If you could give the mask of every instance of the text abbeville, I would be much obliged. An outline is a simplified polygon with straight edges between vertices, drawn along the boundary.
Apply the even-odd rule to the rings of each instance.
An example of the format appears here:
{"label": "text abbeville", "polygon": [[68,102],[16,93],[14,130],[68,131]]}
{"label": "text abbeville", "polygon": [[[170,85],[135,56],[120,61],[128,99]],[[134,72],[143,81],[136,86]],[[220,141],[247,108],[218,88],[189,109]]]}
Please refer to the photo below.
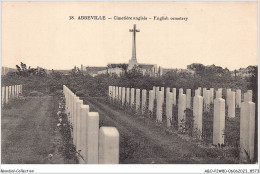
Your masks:
{"label": "text abbeville", "polygon": [[78,20],[106,20],[106,16],[78,16]]}

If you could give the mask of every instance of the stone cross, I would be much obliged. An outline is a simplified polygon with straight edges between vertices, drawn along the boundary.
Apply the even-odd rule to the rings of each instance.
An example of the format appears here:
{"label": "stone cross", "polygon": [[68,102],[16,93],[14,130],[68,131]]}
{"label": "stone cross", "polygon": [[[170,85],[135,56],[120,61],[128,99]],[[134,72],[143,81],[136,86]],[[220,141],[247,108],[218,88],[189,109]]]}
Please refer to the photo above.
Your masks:
{"label": "stone cross", "polygon": [[133,61],[137,61],[136,58],[136,32],[140,32],[140,30],[136,29],[136,24],[134,24],[133,29],[130,29],[129,32],[133,32],[133,38],[132,53],[132,59]]}

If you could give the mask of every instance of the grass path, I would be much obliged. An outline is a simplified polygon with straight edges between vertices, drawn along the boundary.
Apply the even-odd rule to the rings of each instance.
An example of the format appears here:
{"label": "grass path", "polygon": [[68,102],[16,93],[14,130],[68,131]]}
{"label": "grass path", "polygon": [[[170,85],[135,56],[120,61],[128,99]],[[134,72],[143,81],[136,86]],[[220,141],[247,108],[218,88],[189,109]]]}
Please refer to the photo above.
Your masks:
{"label": "grass path", "polygon": [[[21,103],[22,102],[18,103],[10,109],[3,109],[2,112],[1,135],[2,139],[1,140],[1,159],[3,164],[35,164],[58,163],[63,163],[62,157],[58,154],[57,150],[58,144],[60,140],[60,135],[56,128],[57,121],[54,114],[57,112],[57,105],[53,97],[49,96],[45,96],[43,97],[35,97],[27,98],[25,102]],[[48,159],[48,154],[54,154],[53,162]]]}
{"label": "grass path", "polygon": [[146,119],[144,123],[142,118],[130,115],[121,110],[116,109],[111,106],[104,103],[100,99],[96,99],[88,98],[85,103],[90,105],[90,111],[95,111],[99,112],[100,120],[100,124],[106,126],[115,126],[119,130],[120,136],[120,163],[129,164],[149,164],[153,163],[166,164],[185,164],[189,163],[198,164],[236,163],[232,160],[227,158],[223,158],[219,156],[214,149],[208,148],[204,148],[191,141],[182,138],[174,133],[169,134],[164,126],[156,124],[154,120]]}

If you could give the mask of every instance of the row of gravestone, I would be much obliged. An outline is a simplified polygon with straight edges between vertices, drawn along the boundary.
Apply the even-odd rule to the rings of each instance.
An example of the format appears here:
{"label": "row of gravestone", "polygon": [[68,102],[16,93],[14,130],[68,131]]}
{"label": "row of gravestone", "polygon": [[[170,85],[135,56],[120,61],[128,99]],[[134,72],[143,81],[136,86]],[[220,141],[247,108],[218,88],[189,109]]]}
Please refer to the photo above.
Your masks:
{"label": "row of gravestone", "polygon": [[[142,90],[133,88],[129,88],[113,86],[109,86],[108,90],[108,94],[110,101],[134,108],[139,112],[141,109],[142,114],[146,112],[154,112],[154,102],[156,101],[156,122],[162,122],[163,104],[166,101],[166,117],[167,127],[172,127],[172,111],[173,105],[178,106],[178,129],[186,119],[186,114],[185,110],[188,108],[193,110],[194,122],[193,128],[202,133],[202,118],[203,112],[208,112],[212,103],[214,105],[213,122],[213,145],[220,145],[224,144],[225,116],[225,109],[228,108],[228,117],[232,118],[235,117],[235,109],[236,107],[241,109],[240,114],[240,146],[241,150],[240,155],[240,159],[244,161],[249,158],[253,161],[254,159],[255,123],[255,103],[252,102],[252,90],[248,90],[244,95],[244,100],[241,104],[241,90],[231,91],[231,89],[226,89],[226,97],[227,103],[222,97],[222,88],[220,88],[215,92],[214,88],[210,88],[210,91],[203,87],[203,92],[200,87],[195,90],[192,103],[191,89],[187,89],[185,94],[183,94],[183,89],[179,88],[178,101],[176,94],[176,88],[172,88],[172,93],[168,87],[165,92],[163,87],[153,87],[153,90],[149,90],[147,96],[147,89]],[[202,91],[203,95],[201,96]]]}
{"label": "row of gravestone", "polygon": [[63,91],[65,98],[65,102],[66,106],[65,108],[68,118],[68,119],[72,126],[72,131],[73,143],[75,146],[77,151],[80,155],[79,162],[81,164],[119,164],[119,134],[118,130],[114,127],[99,127],[99,116],[98,112],[89,112],[89,105],[84,105],[82,100],[78,97],[67,87],[63,84]]}
{"label": "row of gravestone", "polygon": [[2,92],[1,90],[2,98],[2,106],[3,106],[9,102],[11,100],[18,97],[20,93],[21,95],[22,91],[22,85],[11,85],[13,86],[8,86],[2,87]]}

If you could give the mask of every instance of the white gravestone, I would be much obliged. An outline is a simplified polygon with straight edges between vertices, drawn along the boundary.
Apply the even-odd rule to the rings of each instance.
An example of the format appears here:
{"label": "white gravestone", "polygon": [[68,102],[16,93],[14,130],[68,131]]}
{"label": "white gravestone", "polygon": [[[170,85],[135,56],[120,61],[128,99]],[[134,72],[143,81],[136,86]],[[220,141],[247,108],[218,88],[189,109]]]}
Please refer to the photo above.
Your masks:
{"label": "white gravestone", "polygon": [[185,94],[181,94],[179,95],[178,108],[178,126],[182,125],[181,124],[186,122],[186,112],[185,114],[186,106],[186,96]]}
{"label": "white gravestone", "polygon": [[134,107],[135,97],[135,88],[131,88],[131,104],[130,102],[131,107]]}
{"label": "white gravestone", "polygon": [[153,91],[156,91],[156,86],[153,86]]}
{"label": "white gravestone", "polygon": [[78,100],[76,104],[77,115],[76,116],[76,127],[75,125],[76,131],[76,141],[75,146],[76,144],[76,149],[77,151],[81,150],[80,144],[81,138],[80,134],[81,126],[81,107],[83,104],[83,100]]}
{"label": "white gravestone", "polygon": [[179,88],[179,97],[182,93],[183,95],[183,88]]}
{"label": "white gravestone", "polygon": [[200,87],[198,87],[199,93],[200,97],[201,96],[201,92],[202,88]]}
{"label": "white gravestone", "polygon": [[146,101],[147,99],[146,94],[147,92],[144,88],[142,91],[142,114],[146,113]]}
{"label": "white gravestone", "polygon": [[175,107],[177,103],[176,100],[176,88],[172,88],[173,97],[173,101],[172,102]]}
{"label": "white gravestone", "polygon": [[252,102],[252,97],[253,93],[252,90],[249,90],[247,91],[248,95],[248,100]]}
{"label": "white gravestone", "polygon": [[13,84],[12,89],[12,98],[15,98],[15,86]]}
{"label": "white gravestone", "polygon": [[158,94],[160,90],[160,87],[156,87],[155,98],[156,100],[158,95]]}
{"label": "white gravestone", "polygon": [[5,87],[2,87],[2,93],[1,91],[2,95],[2,107],[5,103]]}
{"label": "white gravestone", "polygon": [[170,92],[170,88],[168,86],[166,89],[166,93],[169,92]]}
{"label": "white gravestone", "polygon": [[168,91],[167,93],[166,91],[166,115],[167,123],[167,127],[171,127],[172,121],[172,97],[173,93],[172,93]]}
{"label": "white gravestone", "polygon": [[200,92],[199,89],[195,89],[195,96],[200,96]]}
{"label": "white gravestone", "polygon": [[119,164],[119,134],[118,130],[114,127],[101,127],[99,133],[99,164]]}
{"label": "white gravestone", "polygon": [[125,101],[125,87],[122,87],[122,104],[124,107]]}
{"label": "white gravestone", "polygon": [[235,92],[233,91],[229,93],[229,98],[228,113],[228,117],[233,118],[235,117]]}
{"label": "white gravestone", "polygon": [[86,153],[88,154],[85,154],[87,159],[87,164],[98,164],[98,148],[99,124],[99,114],[96,112],[88,112],[87,117],[87,122],[84,124],[86,125],[85,128],[86,133],[85,135],[83,134],[82,136],[85,136],[86,140],[85,139],[86,147]]}
{"label": "white gravestone", "polygon": [[254,148],[255,140],[255,103],[251,102],[244,102],[241,104],[240,121],[240,160],[243,162],[247,162],[248,158],[248,156],[251,161],[254,161],[254,156],[255,146]]}
{"label": "white gravestone", "polygon": [[130,101],[130,88],[126,88],[126,104],[129,105]]}
{"label": "white gravestone", "polygon": [[116,87],[114,85],[112,89],[113,89],[113,102],[117,101],[116,100]]}
{"label": "white gravestone", "polygon": [[140,89],[136,89],[136,111],[139,111],[140,109]]}
{"label": "white gravestone", "polygon": [[7,98],[12,99],[12,86],[9,86],[8,88],[9,90],[8,95],[9,93],[9,97]]}
{"label": "white gravestone", "polygon": [[81,152],[80,153],[83,158],[84,159],[80,158],[79,159],[79,163],[82,164],[84,163],[87,164],[88,155],[87,152],[88,152],[87,147],[87,119],[89,111],[89,106],[87,105],[81,105],[81,125],[80,129],[81,139],[80,145],[81,149]]}
{"label": "white gravestone", "polygon": [[216,145],[220,145],[224,144],[224,139],[225,121],[225,100],[221,98],[219,98],[214,100],[214,110],[213,127],[213,144]]}
{"label": "white gravestone", "polygon": [[161,91],[158,92],[157,101],[157,111],[156,109],[157,113],[156,116],[157,114],[157,120],[155,121],[160,122],[162,122],[162,112],[163,98],[163,92]]}
{"label": "white gravestone", "polygon": [[226,91],[226,105],[229,106],[230,96],[229,96],[231,92],[231,89],[228,88]]}
{"label": "white gravestone", "polygon": [[242,90],[238,89],[236,91],[236,108],[240,108],[241,106],[241,91]]}
{"label": "white gravestone", "polygon": [[222,92],[218,90],[217,92],[216,90],[216,99],[221,98],[222,98]]}
{"label": "white gravestone", "polygon": [[149,107],[148,108],[149,112],[153,113],[154,103],[155,95],[155,91],[154,90],[150,90],[149,93]]}
{"label": "white gravestone", "polygon": [[186,108],[189,108],[190,110],[191,106],[191,89],[186,89]]}
{"label": "white gravestone", "polygon": [[122,87],[119,87],[118,100],[121,104],[122,94]]}
{"label": "white gravestone", "polygon": [[210,111],[210,90],[205,90],[204,93],[204,103],[205,111],[208,112]]}
{"label": "white gravestone", "polygon": [[115,95],[116,94],[115,100],[118,101],[119,95],[119,91],[118,86],[115,87],[116,89]]}
{"label": "white gravestone", "polygon": [[207,90],[207,88],[203,88],[203,98],[205,98],[205,96],[204,96]]}
{"label": "white gravestone", "polygon": [[[222,98],[222,88],[218,88],[218,89],[216,93],[216,98],[221,98]],[[217,97],[217,93],[218,91],[218,97]]]}
{"label": "white gravestone", "polygon": [[74,109],[73,114],[73,143],[76,147],[76,144],[77,140],[76,142],[77,137],[76,137],[77,135],[77,121],[76,123],[77,115],[77,111],[78,113],[77,106],[77,102],[79,102],[79,98],[75,95],[73,105],[73,111]]}
{"label": "white gravestone", "polygon": [[199,95],[199,91],[197,90],[197,94],[196,91],[194,92],[198,95],[196,95],[194,96],[193,103],[193,108],[194,124],[194,131],[198,133],[197,134],[201,140],[202,130],[202,122],[203,106],[203,97]]}
{"label": "white gravestone", "polygon": [[[164,98],[164,87],[161,87],[161,90],[163,94],[163,100]],[[162,102],[164,103],[164,99]]]}
{"label": "white gravestone", "polygon": [[109,95],[109,99],[111,102],[112,96],[112,86],[109,86],[108,97]]}
{"label": "white gravestone", "polygon": [[214,102],[214,88],[210,88],[210,104],[213,104]]}

